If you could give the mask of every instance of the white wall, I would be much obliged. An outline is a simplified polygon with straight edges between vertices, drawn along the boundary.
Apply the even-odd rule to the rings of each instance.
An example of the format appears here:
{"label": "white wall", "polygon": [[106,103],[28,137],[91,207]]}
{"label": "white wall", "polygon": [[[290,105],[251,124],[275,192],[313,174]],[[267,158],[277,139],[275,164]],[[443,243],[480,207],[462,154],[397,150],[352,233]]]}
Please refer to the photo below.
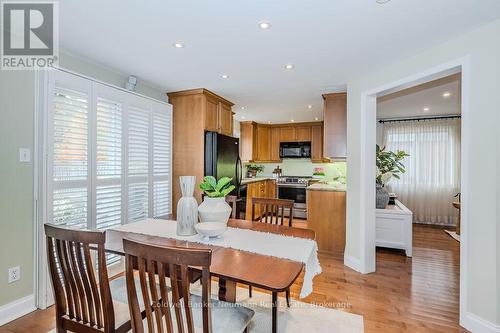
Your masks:
{"label": "white wall", "polygon": [[498,141],[500,102],[500,19],[487,25],[396,64],[381,69],[374,73],[366,73],[348,83],[348,161],[347,223],[347,233],[346,256],[362,262],[361,243],[363,239],[363,231],[360,226],[362,220],[366,221],[368,212],[363,209],[365,192],[371,190],[371,184],[363,184],[363,164],[366,158],[375,160],[375,156],[364,156],[363,145],[366,133],[362,131],[365,119],[362,113],[361,96],[365,92],[391,83],[465,56],[470,56],[470,81],[471,87],[469,104],[472,115],[468,118],[470,131],[469,155],[474,164],[465,176],[470,180],[467,206],[469,226],[468,234],[470,254],[467,258],[467,279],[466,312],[494,324],[500,324],[500,294],[499,287],[500,279],[498,234],[499,236],[498,194],[500,187],[498,180],[498,159],[495,153],[494,146]]}

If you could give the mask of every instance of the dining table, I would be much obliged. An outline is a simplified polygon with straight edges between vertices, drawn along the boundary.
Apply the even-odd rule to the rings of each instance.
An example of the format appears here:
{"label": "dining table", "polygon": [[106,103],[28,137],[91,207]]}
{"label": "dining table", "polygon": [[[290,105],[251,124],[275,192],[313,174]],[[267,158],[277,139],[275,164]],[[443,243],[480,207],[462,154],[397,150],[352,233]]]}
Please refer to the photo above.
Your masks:
{"label": "dining table", "polygon": [[[229,248],[151,235],[140,233],[108,229],[106,235],[105,252],[124,256],[123,243],[124,238],[161,246],[171,246],[189,248],[210,248],[212,252],[212,259],[210,269],[211,276],[218,278],[219,289],[218,294],[218,300],[235,303],[237,283],[260,288],[272,293],[272,333],[278,332],[277,313],[277,293],[286,291],[295,281],[299,276],[304,268],[304,263],[269,255],[265,255]],[[235,219],[229,219],[228,227],[250,230],[314,240],[315,232],[309,229],[291,227],[274,224]],[[191,268],[196,271],[196,267]]]}

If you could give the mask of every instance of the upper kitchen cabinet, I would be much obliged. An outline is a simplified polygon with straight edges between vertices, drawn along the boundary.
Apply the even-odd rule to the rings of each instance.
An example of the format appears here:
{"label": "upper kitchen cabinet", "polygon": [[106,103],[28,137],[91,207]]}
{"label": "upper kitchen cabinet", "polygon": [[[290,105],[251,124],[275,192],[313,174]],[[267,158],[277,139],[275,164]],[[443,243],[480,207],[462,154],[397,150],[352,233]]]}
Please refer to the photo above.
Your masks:
{"label": "upper kitchen cabinet", "polygon": [[[204,160],[205,148],[205,131],[211,131],[218,132],[225,135],[232,136],[233,128],[233,115],[231,108],[233,104],[222,97],[215,94],[206,89],[194,89],[167,93],[169,102],[173,107],[173,175],[172,190],[173,192],[172,199],[174,203],[174,212],[181,193],[178,177],[185,175],[193,175],[197,177],[197,181],[203,178],[205,171],[205,164]],[[195,197],[201,201],[201,191],[197,186],[195,189]]]}
{"label": "upper kitchen cabinet", "polygon": [[169,99],[169,103],[174,106],[174,114],[176,109],[179,110],[184,110],[181,112],[192,112],[202,116],[202,122],[205,131],[214,131],[229,136],[233,136],[233,113],[231,109],[234,104],[210,91],[206,89],[194,89],[192,90],[187,90],[167,93]]}
{"label": "upper kitchen cabinet", "polygon": [[311,161],[314,163],[320,163],[324,162],[323,153],[323,126],[320,124],[316,125],[311,126]]}
{"label": "upper kitchen cabinet", "polygon": [[294,125],[290,124],[285,126],[281,125],[280,134],[280,142],[299,142],[303,141],[306,142],[311,141],[311,126],[304,124],[300,124]]}
{"label": "upper kitchen cabinet", "polygon": [[241,122],[240,128],[241,152],[241,159],[245,162],[280,162],[279,153],[280,129],[268,125],[258,124],[254,122]]}
{"label": "upper kitchen cabinet", "polygon": [[347,151],[347,143],[346,145],[347,135],[346,130],[347,124],[346,120],[347,116],[347,93],[332,93],[323,95],[324,103],[324,122],[323,151],[324,157],[335,159],[345,159]]}
{"label": "upper kitchen cabinet", "polygon": [[282,127],[280,130],[280,141],[283,142],[291,142],[296,141],[296,128],[294,127]]}
{"label": "upper kitchen cabinet", "polygon": [[296,140],[300,142],[307,142],[311,141],[311,126],[297,126],[296,129]]}

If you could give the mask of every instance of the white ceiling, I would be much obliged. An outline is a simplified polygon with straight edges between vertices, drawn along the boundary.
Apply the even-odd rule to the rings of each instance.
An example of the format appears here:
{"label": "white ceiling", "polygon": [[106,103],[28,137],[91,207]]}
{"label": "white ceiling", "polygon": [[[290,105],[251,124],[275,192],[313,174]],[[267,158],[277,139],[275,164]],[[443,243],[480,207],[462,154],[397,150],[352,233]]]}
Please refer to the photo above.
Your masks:
{"label": "white ceiling", "polygon": [[[384,96],[377,99],[377,119],[402,118],[423,117],[461,114],[461,104],[460,73],[437,80]],[[450,93],[448,97],[443,96],[444,93]]]}
{"label": "white ceiling", "polygon": [[[293,118],[297,121],[307,121],[323,115],[321,94],[345,89],[346,82],[364,72],[374,70],[415,53],[500,17],[500,0],[471,1],[467,0],[393,0],[384,5],[377,4],[375,0],[194,0],[188,1],[154,0],[147,1],[127,0],[60,0],[60,41],[62,49],[88,58],[155,84],[166,91],[203,87],[210,89],[235,103],[234,111],[241,117],[258,121],[286,122]],[[268,30],[259,30],[258,23],[265,20],[273,26]],[[177,49],[172,46],[177,40],[186,44],[185,48]],[[286,63],[295,63],[295,70],[284,70]],[[228,79],[219,78],[223,74],[229,75]]]}

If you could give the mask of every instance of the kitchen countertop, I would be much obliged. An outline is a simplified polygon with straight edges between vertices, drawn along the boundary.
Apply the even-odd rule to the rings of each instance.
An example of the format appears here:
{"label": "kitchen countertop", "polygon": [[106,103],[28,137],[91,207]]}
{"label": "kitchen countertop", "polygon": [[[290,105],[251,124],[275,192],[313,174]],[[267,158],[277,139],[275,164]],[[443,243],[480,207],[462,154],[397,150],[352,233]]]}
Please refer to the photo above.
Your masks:
{"label": "kitchen countertop", "polygon": [[255,182],[262,181],[271,180],[275,180],[274,178],[270,177],[255,177],[253,178],[244,178],[241,180],[241,184],[243,185]]}
{"label": "kitchen countertop", "polygon": [[341,185],[335,184],[319,183],[315,183],[307,187],[307,190],[316,191],[322,191],[341,192],[345,192],[346,190],[346,185],[344,184]]}

